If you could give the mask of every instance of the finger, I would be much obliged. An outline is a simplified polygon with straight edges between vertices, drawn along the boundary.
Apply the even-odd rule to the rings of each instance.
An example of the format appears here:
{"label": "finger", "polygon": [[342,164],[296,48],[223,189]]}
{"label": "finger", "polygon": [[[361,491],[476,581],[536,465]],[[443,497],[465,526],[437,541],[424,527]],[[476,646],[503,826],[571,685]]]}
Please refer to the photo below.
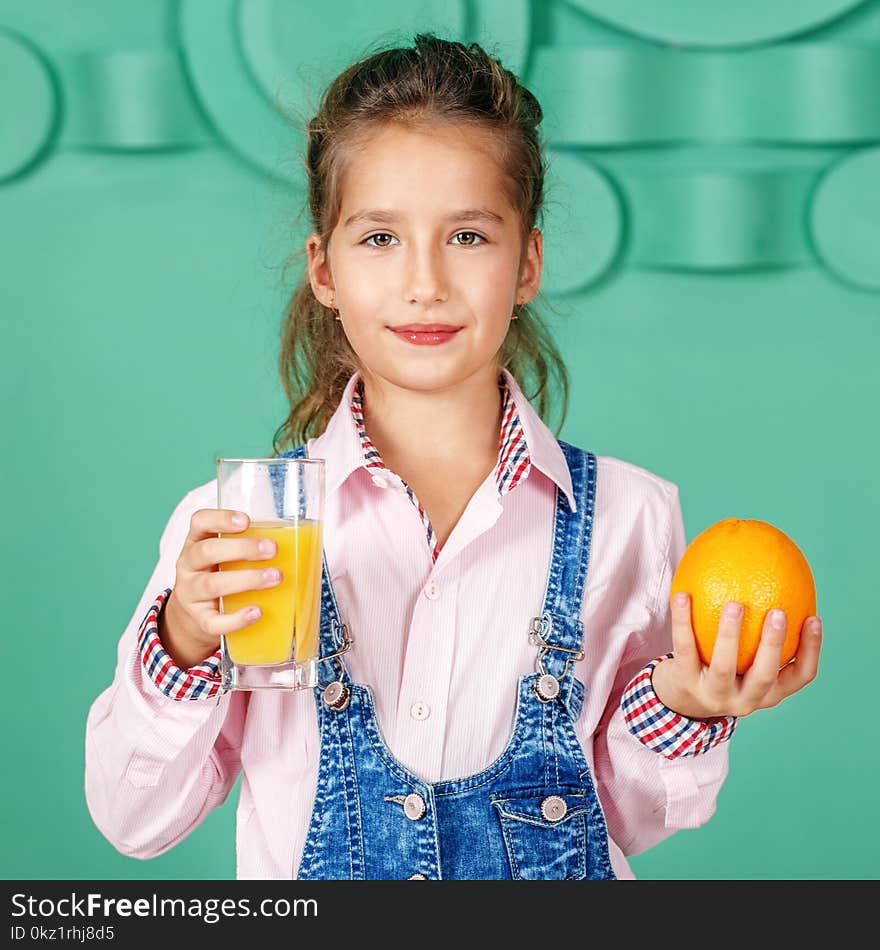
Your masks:
{"label": "finger", "polygon": [[257,605],[248,605],[234,612],[223,614],[213,610],[207,612],[201,619],[201,626],[213,637],[220,637],[245,628],[257,622],[263,614]]}
{"label": "finger", "polygon": [[[691,619],[690,597],[685,592],[680,592],[673,597],[670,605],[671,609],[673,652],[676,658],[683,660],[698,668],[701,663],[692,626]],[[682,594],[684,599],[680,601]]]}
{"label": "finger", "polygon": [[717,689],[731,689],[735,681],[739,640],[744,605],[734,601],[726,603],[722,610],[708,673],[708,681]]}
{"label": "finger", "polygon": [[198,541],[208,537],[215,537],[219,532],[230,533],[238,533],[247,529],[251,521],[245,513],[230,509],[217,509],[207,508],[194,511],[190,521],[190,529],[185,541],[190,542]]}
{"label": "finger", "polygon": [[181,557],[181,563],[189,571],[205,571],[225,562],[245,560],[264,560],[274,557],[277,553],[276,541],[266,538],[208,537],[191,544]]}
{"label": "finger", "polygon": [[802,630],[797,654],[794,660],[785,666],[779,674],[777,685],[771,697],[773,705],[796,692],[814,680],[817,676],[822,642],[822,624],[820,618],[808,618],[816,623],[805,622]]}
{"label": "finger", "polygon": [[214,600],[218,597],[232,594],[278,587],[283,579],[283,573],[275,567],[264,569],[242,570],[231,570],[200,573],[191,580],[191,595],[198,601]]}
{"label": "finger", "polygon": [[[759,645],[752,664],[743,677],[740,694],[747,705],[760,706],[765,696],[777,683],[782,662],[781,657],[786,634],[787,620],[784,611],[770,610],[765,616]],[[781,626],[777,626],[774,620],[777,613],[781,618]]]}

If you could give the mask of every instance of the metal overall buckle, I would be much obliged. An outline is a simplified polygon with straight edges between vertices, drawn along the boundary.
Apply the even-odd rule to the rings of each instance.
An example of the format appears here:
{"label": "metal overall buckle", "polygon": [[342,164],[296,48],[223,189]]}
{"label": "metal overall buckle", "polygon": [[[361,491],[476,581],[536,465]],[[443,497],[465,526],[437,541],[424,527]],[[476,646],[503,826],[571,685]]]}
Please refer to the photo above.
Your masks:
{"label": "metal overall buckle", "polygon": [[337,641],[336,630],[341,630],[341,639],[339,648],[334,652],[318,659],[319,664],[326,660],[334,660],[339,670],[339,678],[331,682],[323,688],[322,697],[324,703],[331,709],[338,711],[344,710],[349,704],[351,693],[350,689],[342,680],[345,673],[345,667],[340,657],[351,649],[354,640],[349,634],[347,624],[340,624],[334,618],[331,622],[331,634],[333,641]]}
{"label": "metal overall buckle", "polygon": [[[529,643],[541,648],[536,659],[536,671],[540,673],[534,685],[534,689],[539,700],[543,702],[550,702],[556,698],[560,691],[559,681],[567,676],[571,662],[577,662],[584,659],[586,653],[581,649],[575,650],[550,643],[546,640],[545,635],[551,624],[549,617],[544,616],[532,618],[529,630]],[[551,649],[567,654],[563,671],[560,677],[556,677],[546,671],[543,661]]]}

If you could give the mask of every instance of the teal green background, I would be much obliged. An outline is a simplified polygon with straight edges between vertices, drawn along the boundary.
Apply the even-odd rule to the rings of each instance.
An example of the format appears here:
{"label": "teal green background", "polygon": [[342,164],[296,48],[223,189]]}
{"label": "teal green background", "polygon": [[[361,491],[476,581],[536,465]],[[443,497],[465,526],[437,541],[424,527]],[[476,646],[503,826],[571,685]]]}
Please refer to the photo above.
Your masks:
{"label": "teal green background", "polygon": [[281,314],[299,270],[282,267],[307,234],[295,113],[309,114],[326,80],[373,44],[408,42],[416,28],[485,43],[534,89],[544,105],[551,166],[544,225],[548,253],[542,301],[571,373],[572,393],[562,438],[646,468],[679,485],[688,539],[722,517],[767,519],[793,536],[813,566],[826,637],[818,680],[781,706],[743,719],[730,746],[731,771],[709,824],[673,836],[630,862],[642,879],[848,879],[877,877],[880,836],[874,672],[880,663],[876,618],[880,381],[880,2],[778,0],[774,4],[440,1],[410,5],[335,0],[317,5],[241,0],[136,2],[0,0],[0,396],[2,400],[3,638],[7,711],[3,878],[233,878],[235,793],[168,854],[143,863],[117,854],[91,823],[83,795],[83,733],[88,707],[112,679],[117,643],[155,563],[160,532],[181,495],[211,478],[216,455],[265,455],[286,408],[275,367]]}

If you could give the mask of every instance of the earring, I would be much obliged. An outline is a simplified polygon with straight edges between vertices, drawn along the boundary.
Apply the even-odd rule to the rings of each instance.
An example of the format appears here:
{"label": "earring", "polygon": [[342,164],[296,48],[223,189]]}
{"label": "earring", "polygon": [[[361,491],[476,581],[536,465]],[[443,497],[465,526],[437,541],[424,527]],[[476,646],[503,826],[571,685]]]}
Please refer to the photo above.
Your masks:
{"label": "earring", "polygon": [[333,306],[335,302],[335,294],[331,294],[330,308],[335,315],[335,320],[341,321],[341,317],[338,309]]}

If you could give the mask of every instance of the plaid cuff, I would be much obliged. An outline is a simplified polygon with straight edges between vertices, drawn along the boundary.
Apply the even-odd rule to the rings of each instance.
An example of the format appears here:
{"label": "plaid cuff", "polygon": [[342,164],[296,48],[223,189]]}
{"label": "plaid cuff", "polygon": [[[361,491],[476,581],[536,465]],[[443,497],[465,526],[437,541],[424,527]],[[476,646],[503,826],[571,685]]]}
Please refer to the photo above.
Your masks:
{"label": "plaid cuff", "polygon": [[177,667],[164,648],[158,634],[158,617],[172,590],[168,588],[157,596],[147,613],[138,631],[138,646],[142,662],[147,674],[157,688],[167,696],[176,700],[190,700],[211,698],[217,695],[221,685],[219,669],[220,657],[219,650],[199,664],[187,670]]}
{"label": "plaid cuff", "polygon": [[624,691],[621,703],[626,723],[631,733],[649,748],[670,759],[686,756],[692,756],[705,752],[730,738],[735,729],[736,717],[724,716],[706,720],[694,720],[683,716],[666,707],[658,698],[652,687],[651,674],[657,664],[671,657],[673,653],[667,653],[651,662],[631,680]]}

